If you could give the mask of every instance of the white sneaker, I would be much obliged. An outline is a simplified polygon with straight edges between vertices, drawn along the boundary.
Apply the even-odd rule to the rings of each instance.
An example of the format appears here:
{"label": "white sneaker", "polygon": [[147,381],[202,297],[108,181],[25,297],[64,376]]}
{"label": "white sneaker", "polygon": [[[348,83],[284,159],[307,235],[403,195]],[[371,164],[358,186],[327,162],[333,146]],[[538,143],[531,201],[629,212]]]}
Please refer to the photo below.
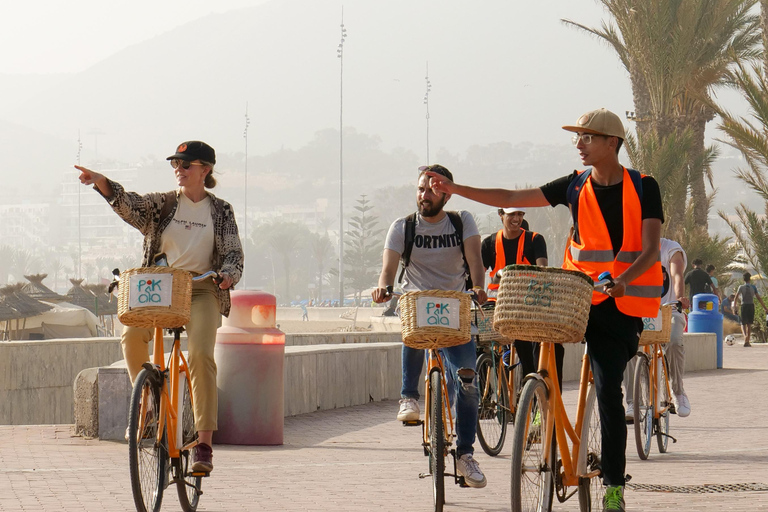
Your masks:
{"label": "white sneaker", "polygon": [[417,400],[410,398],[402,398],[400,401],[400,407],[397,416],[397,421],[418,421],[420,417],[420,409]]}
{"label": "white sneaker", "polygon": [[625,421],[634,421],[634,409],[633,402],[629,401],[625,409]]}
{"label": "white sneaker", "polygon": [[686,417],[690,415],[691,411],[691,407],[687,396],[684,392],[683,394],[674,396],[676,397],[675,404],[676,412],[679,417]]}
{"label": "white sneaker", "polygon": [[471,487],[476,488],[484,488],[487,484],[487,479],[480,469],[478,462],[474,459],[472,454],[466,453],[459,458],[456,465],[459,475],[463,476],[466,484]]}

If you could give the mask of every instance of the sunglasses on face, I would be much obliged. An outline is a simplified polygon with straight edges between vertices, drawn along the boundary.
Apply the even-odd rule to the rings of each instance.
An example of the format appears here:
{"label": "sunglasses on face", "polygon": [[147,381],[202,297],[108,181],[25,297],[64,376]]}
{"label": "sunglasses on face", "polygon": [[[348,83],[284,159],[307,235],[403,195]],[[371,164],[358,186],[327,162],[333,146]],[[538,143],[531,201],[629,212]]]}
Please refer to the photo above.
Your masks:
{"label": "sunglasses on face", "polygon": [[180,167],[185,170],[188,170],[191,166],[196,165],[202,166],[206,165],[201,162],[192,162],[178,159],[174,159],[169,162],[173,169],[176,169]]}

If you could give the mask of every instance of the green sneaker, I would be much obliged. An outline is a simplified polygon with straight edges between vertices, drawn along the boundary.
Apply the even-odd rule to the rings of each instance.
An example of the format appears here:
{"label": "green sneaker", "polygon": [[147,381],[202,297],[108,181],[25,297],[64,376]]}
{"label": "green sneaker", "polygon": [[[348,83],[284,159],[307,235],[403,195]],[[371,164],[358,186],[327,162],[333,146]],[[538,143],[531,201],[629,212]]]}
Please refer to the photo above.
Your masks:
{"label": "green sneaker", "polygon": [[603,501],[603,512],[614,511],[625,512],[625,502],[623,496],[623,486],[607,486]]}

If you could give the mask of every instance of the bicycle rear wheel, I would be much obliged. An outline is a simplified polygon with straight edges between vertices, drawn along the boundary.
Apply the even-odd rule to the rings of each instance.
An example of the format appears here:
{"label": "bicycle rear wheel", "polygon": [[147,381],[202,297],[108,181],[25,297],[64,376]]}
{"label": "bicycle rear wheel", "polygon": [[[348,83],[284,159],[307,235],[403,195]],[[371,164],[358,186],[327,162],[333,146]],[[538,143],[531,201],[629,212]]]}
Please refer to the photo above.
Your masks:
{"label": "bicycle rear wheel", "polygon": [[633,398],[634,402],[634,427],[636,446],[638,455],[641,460],[645,460],[649,457],[654,420],[654,405],[651,399],[651,388],[649,360],[647,354],[641,353],[637,357],[637,362],[634,379],[634,394]]}
{"label": "bicycle rear wheel", "polygon": [[660,410],[666,408],[665,412],[658,417],[656,432],[657,443],[660,453],[666,453],[668,448],[670,423],[670,414],[669,407],[671,402],[668,390],[668,379],[666,359],[656,359],[656,364],[658,364],[659,369],[657,373],[657,387],[658,391],[657,395]]}
{"label": "bicycle rear wheel", "polygon": [[503,446],[507,430],[508,414],[506,383],[498,381],[504,378],[501,359],[495,356],[484,352],[478,357],[477,364],[478,384],[480,392],[477,426],[477,432],[478,440],[484,451],[491,456],[495,456],[499,454]]}
{"label": "bicycle rear wheel", "polygon": [[445,492],[444,483],[446,447],[445,438],[445,429],[443,413],[442,374],[438,371],[432,371],[430,378],[430,421],[429,430],[430,452],[429,461],[433,484],[433,499],[435,512],[442,512],[445,501]]}
{"label": "bicycle rear wheel", "polygon": [[583,477],[579,479],[579,503],[581,512],[596,512],[602,510],[605,490],[602,482],[601,461],[601,426],[595,387],[593,383],[588,388],[585,404],[585,410],[580,438],[582,443],[580,457],[584,457],[586,464],[585,468],[587,473],[599,471],[597,475],[590,478]]}
{"label": "bicycle rear wheel", "polygon": [[[177,490],[181,507],[184,512],[195,512],[199,502],[199,498],[202,493],[201,489],[202,477],[191,475],[192,455],[190,450],[180,451],[180,457],[174,460],[176,475]],[[183,400],[181,404],[180,417],[182,424],[182,446],[191,443],[197,436],[191,397],[191,385],[188,378],[181,378],[180,382],[183,386]],[[180,376],[187,376],[183,371]]]}
{"label": "bicycle rear wheel", "polygon": [[553,471],[555,446],[554,442],[549,446],[550,454],[550,463],[546,461],[547,450],[543,445],[548,406],[548,394],[545,383],[537,379],[530,379],[524,387],[518,405],[517,415],[513,429],[511,466],[511,512],[547,512],[551,511],[554,492],[554,475]]}
{"label": "bicycle rear wheel", "polygon": [[161,505],[165,483],[168,458],[167,437],[164,431],[158,442],[159,415],[160,409],[161,377],[153,370],[142,369],[137,377],[133,388],[129,413],[129,426],[128,435],[130,476],[132,491],[137,512],[159,512]]}

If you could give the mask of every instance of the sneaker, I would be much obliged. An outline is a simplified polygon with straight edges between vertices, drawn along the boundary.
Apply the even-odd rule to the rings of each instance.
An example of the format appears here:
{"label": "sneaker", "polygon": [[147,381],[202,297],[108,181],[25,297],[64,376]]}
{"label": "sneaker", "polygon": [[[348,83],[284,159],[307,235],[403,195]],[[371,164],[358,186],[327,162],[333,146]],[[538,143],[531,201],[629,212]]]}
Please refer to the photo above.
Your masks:
{"label": "sneaker", "polygon": [[634,422],[634,410],[633,401],[628,401],[625,410],[625,421],[630,422]]}
{"label": "sneaker", "polygon": [[466,484],[471,487],[476,488],[482,488],[486,486],[487,482],[486,478],[479,467],[478,462],[474,459],[472,454],[466,453],[459,458],[456,465],[459,475],[463,476]]}
{"label": "sneaker", "polygon": [[675,395],[675,408],[676,412],[679,417],[686,417],[690,415],[691,410],[690,403],[686,394]]}
{"label": "sneaker", "polygon": [[625,512],[625,502],[623,496],[623,486],[607,486],[603,501],[603,512],[614,511]]}
{"label": "sneaker", "polygon": [[191,467],[192,472],[211,472],[213,468],[212,459],[212,447],[204,443],[200,443],[194,447],[193,458],[193,463]]}
{"label": "sneaker", "polygon": [[402,398],[400,401],[400,407],[397,416],[397,421],[418,421],[420,417],[420,409],[417,400],[412,398]]}
{"label": "sneaker", "polygon": [[541,442],[541,426],[542,428],[541,413],[538,409],[530,425],[528,435],[527,441],[527,445],[526,449],[529,449],[531,445],[536,444]]}

